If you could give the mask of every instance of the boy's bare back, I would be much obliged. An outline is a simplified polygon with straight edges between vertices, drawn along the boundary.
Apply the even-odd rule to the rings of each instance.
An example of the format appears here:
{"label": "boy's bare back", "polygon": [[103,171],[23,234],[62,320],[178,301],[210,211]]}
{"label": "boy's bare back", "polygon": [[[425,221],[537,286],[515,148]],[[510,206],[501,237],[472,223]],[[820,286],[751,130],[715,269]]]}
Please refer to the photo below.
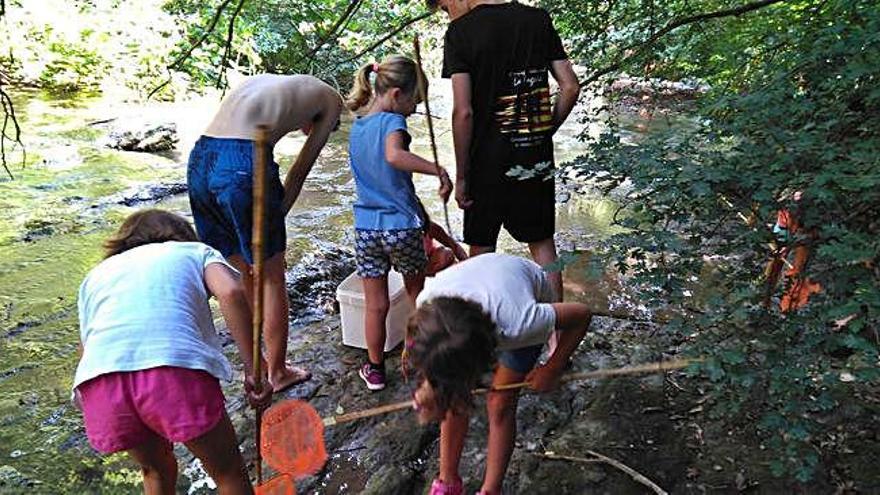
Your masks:
{"label": "boy's bare back", "polygon": [[337,115],[342,103],[339,95],[331,86],[312,76],[306,75],[286,75],[264,74],[247,78],[224,98],[217,113],[203,134],[210,137],[227,138],[254,139],[257,125],[264,124],[270,128],[269,143],[274,144],[289,132],[309,126],[322,114],[330,114]]}

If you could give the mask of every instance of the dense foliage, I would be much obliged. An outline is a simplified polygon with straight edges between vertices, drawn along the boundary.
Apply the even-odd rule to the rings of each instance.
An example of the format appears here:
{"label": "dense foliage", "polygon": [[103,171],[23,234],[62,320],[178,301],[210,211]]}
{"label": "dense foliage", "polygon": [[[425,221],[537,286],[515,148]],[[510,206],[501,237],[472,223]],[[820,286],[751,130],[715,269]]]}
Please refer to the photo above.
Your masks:
{"label": "dense foliage", "polygon": [[175,32],[175,19],[160,10],[161,1],[123,2],[119,0],[45,0],[38,2],[12,1],[0,26],[0,41],[5,48],[0,55],[0,71],[6,73],[9,79],[28,85],[40,86],[55,92],[64,93],[86,91],[128,89],[135,95],[142,95],[164,75],[163,69],[170,52],[179,38]]}
{"label": "dense foliage", "polygon": [[[822,455],[833,454],[822,449],[835,422],[829,420],[839,407],[872,407],[861,398],[879,379],[877,322],[880,317],[880,225],[876,216],[880,202],[880,10],[876,1],[859,0],[778,2],[747,14],[686,24],[644,50],[638,47],[655,32],[678,19],[732,7],[734,2],[664,2],[646,10],[653,2],[543,2],[556,10],[577,58],[609,64],[629,57],[624,67],[633,74],[699,78],[710,83],[713,90],[699,100],[694,127],[650,135],[635,146],[622,140],[612,115],[607,133],[586,140],[590,151],[568,168],[619,199],[625,213],[620,223],[632,230],[610,240],[607,256],[642,286],[641,295],[656,307],[672,308],[679,315],[668,328],[689,337],[691,353],[707,358],[701,369],[712,383],[715,415],[748,424],[745,408],[760,411],[758,427],[778,456],[770,467],[777,474],[809,480]],[[781,208],[790,211],[802,227],[786,241],[791,249],[804,245],[811,252],[803,273],[823,288],[798,310],[781,312],[778,303],[782,290],[771,287],[764,271],[777,238],[770,228]]]}
{"label": "dense foliage", "polygon": [[[240,2],[236,1],[206,2],[187,0],[171,0],[165,3],[165,9],[176,16],[188,19],[186,36],[187,42],[178,45],[177,53],[185,53],[196,39],[205,38],[199,49],[179,67],[204,84],[216,84],[221,76],[218,71],[230,67],[246,72],[309,73],[336,83],[340,87],[347,87],[355,70],[365,57],[381,58],[385,53],[400,51],[409,52],[413,27],[425,27],[415,22],[425,18],[426,10],[421,1],[391,2],[380,0],[275,0],[259,2]],[[235,22],[231,39],[228,27],[233,17]],[[227,42],[232,39],[230,52],[226,52]],[[207,30],[216,19],[216,26],[209,33]]]}
{"label": "dense foliage", "polygon": [[[427,12],[420,0],[397,5],[378,0],[276,0],[257,2],[218,0],[209,2],[186,0],[149,0],[138,2],[122,2],[118,0],[47,0],[43,2],[13,2],[0,29],[0,37],[11,48],[0,53],[0,70],[20,81],[62,92],[105,89],[123,85],[142,98],[161,86],[156,95],[161,98],[172,98],[184,91],[198,90],[211,86],[226,87],[226,70],[242,72],[310,73],[346,88],[359,64],[393,51],[410,51],[412,31],[418,26],[425,32]],[[425,40],[429,45],[440,42],[438,35]]]}

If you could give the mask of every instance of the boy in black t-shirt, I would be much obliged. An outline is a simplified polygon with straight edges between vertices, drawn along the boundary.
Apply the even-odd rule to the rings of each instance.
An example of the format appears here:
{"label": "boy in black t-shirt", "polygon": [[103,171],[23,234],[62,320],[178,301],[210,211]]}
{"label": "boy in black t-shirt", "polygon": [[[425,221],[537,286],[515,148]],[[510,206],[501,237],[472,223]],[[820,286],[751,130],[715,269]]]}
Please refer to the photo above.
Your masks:
{"label": "boy in black t-shirt", "polygon": [[[554,239],[555,223],[554,165],[552,135],[572,110],[579,92],[578,82],[559,38],[546,11],[516,3],[501,2],[496,0],[428,0],[428,5],[445,10],[452,20],[445,35],[443,76],[451,78],[453,89],[453,130],[457,167],[456,200],[465,211],[464,240],[470,246],[472,255],[493,251],[502,225],[518,241],[527,243],[536,262],[543,266],[556,260]],[[560,85],[560,92],[555,104],[551,104],[548,71]],[[551,282],[561,299],[561,275],[551,273]]]}
{"label": "boy in black t-shirt", "polygon": [[[464,212],[464,241],[470,245],[471,256],[495,250],[498,235],[502,226],[518,241],[527,243],[535,261],[544,266],[557,258],[553,236],[555,229],[555,192],[552,136],[572,110],[579,94],[579,84],[549,16],[545,10],[499,0],[426,0],[429,7],[443,9],[451,19],[444,42],[443,77],[451,78],[453,91],[453,133],[457,169],[456,200]],[[489,418],[493,423],[482,493],[499,493],[512,450],[516,427],[514,418]],[[432,494],[461,493],[461,480],[457,477],[462,445],[441,445],[440,477],[432,487]],[[547,273],[557,302],[562,300],[561,272]],[[444,429],[467,428],[467,422],[449,415],[440,426]],[[551,103],[548,71],[559,84],[560,92],[555,104]],[[489,400],[516,402],[516,394],[499,394]]]}

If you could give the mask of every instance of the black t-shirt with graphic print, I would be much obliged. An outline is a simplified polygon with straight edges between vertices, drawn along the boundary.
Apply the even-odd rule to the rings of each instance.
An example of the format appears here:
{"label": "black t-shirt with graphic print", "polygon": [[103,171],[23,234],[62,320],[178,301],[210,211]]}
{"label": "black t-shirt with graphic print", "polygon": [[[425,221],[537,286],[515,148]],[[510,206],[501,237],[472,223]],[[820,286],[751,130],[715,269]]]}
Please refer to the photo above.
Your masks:
{"label": "black t-shirt with graphic print", "polygon": [[552,116],[548,77],[551,62],[568,58],[547,11],[515,3],[480,5],[449,24],[445,38],[442,76],[448,78],[457,73],[468,73],[471,77],[471,101],[473,112],[473,128],[470,155],[469,180],[471,184],[494,184],[506,179],[508,170],[519,169],[539,172],[553,167]]}

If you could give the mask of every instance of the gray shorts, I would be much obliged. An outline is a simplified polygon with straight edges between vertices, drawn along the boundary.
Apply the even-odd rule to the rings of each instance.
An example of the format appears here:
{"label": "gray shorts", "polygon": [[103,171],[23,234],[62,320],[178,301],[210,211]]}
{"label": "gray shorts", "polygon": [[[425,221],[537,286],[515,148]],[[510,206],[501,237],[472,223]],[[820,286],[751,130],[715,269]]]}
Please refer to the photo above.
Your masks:
{"label": "gray shorts", "polygon": [[356,229],[356,239],[355,250],[357,274],[363,278],[374,278],[386,276],[391,267],[403,275],[412,275],[423,272],[427,264],[427,258],[425,253],[422,228],[416,229],[388,230],[370,230]]}

